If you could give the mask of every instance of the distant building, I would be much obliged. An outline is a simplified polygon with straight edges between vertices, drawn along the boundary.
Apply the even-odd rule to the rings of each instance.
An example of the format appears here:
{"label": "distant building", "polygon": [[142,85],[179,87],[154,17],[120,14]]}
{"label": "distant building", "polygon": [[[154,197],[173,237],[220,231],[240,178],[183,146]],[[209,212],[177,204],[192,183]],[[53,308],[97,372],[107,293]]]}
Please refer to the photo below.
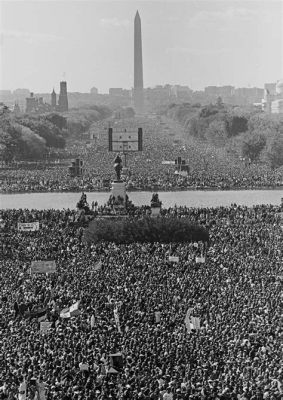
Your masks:
{"label": "distant building", "polygon": [[68,104],[67,87],[67,82],[65,81],[61,81],[60,84],[60,91],[58,103],[58,111],[63,112],[68,111]]}
{"label": "distant building", "polygon": [[280,80],[276,82],[278,83],[268,83],[264,85],[264,95],[262,99],[262,110],[268,113],[283,113],[283,80]]}
{"label": "distant building", "polygon": [[53,90],[51,94],[51,106],[53,110],[56,110],[57,104],[57,96],[55,91],[53,87]]}
{"label": "distant building", "polygon": [[26,98],[26,113],[29,113],[36,112],[37,103],[37,99],[34,96],[34,94],[35,93],[31,92],[29,97]]}
{"label": "distant building", "polygon": [[123,89],[121,88],[109,88],[109,95],[112,96],[122,96],[123,94]]}
{"label": "distant building", "polygon": [[95,87],[93,87],[90,89],[90,93],[93,94],[97,95],[98,93],[98,89]]}
{"label": "distant building", "polygon": [[234,93],[235,88],[233,86],[227,85],[225,86],[211,86],[205,87],[205,89],[204,91],[206,95],[212,97],[212,98],[223,97],[221,98],[231,97]]}
{"label": "distant building", "polygon": [[[193,92],[188,86],[176,85],[172,86],[170,86],[170,97],[175,97],[177,101],[184,102],[191,101]],[[167,86],[166,84],[165,87]]]}
{"label": "distant building", "polygon": [[18,115],[22,112],[21,111],[20,107],[18,103],[15,103],[13,110],[14,114]]}
{"label": "distant building", "polygon": [[13,91],[13,96],[17,98],[25,98],[29,96],[30,94],[30,90],[25,88],[21,89],[23,88],[19,88]]}
{"label": "distant building", "polygon": [[51,105],[43,102],[43,97],[38,97],[40,98],[35,97],[33,92],[31,92],[29,97],[26,98],[26,108],[25,112],[29,114],[30,113],[42,113],[51,111]]}
{"label": "distant building", "polygon": [[276,93],[276,83],[265,83],[264,86],[264,90],[269,92],[270,95],[275,95]]}
{"label": "distant building", "polygon": [[278,113],[282,114],[283,112],[283,99],[280,99],[272,101],[271,106],[271,113],[275,113],[279,114]]}

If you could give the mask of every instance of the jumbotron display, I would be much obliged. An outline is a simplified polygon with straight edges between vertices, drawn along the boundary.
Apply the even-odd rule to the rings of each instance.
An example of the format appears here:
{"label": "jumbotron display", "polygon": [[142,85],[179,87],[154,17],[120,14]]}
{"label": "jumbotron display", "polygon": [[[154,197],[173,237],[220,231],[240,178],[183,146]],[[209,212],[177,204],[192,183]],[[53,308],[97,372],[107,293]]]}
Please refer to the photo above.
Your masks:
{"label": "jumbotron display", "polygon": [[142,128],[138,128],[138,130],[128,130],[126,129],[122,131],[121,130],[117,131],[112,128],[108,128],[108,144],[109,142],[108,150],[114,152],[123,152],[123,153],[127,152],[142,151],[143,147],[142,143],[143,133]]}

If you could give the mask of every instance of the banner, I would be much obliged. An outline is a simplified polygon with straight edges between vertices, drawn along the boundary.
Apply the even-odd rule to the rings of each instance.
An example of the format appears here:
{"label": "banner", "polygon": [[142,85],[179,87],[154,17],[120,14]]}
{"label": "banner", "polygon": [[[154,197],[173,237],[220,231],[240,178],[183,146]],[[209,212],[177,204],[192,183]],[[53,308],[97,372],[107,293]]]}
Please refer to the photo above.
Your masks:
{"label": "banner", "polygon": [[42,332],[46,332],[51,329],[51,327],[52,323],[48,321],[43,321],[41,322],[40,323],[40,331]]}
{"label": "banner", "polygon": [[71,306],[64,309],[60,312],[60,317],[63,318],[70,318],[70,317],[79,315],[80,313],[79,307],[80,301],[78,301]]}
{"label": "banner", "polygon": [[168,262],[179,262],[179,257],[177,256],[169,256],[168,260],[170,261]]}
{"label": "banner", "polygon": [[33,273],[55,273],[56,271],[56,264],[54,260],[50,261],[32,261],[31,264],[31,268],[30,272]]}
{"label": "banner", "polygon": [[196,257],[195,261],[197,262],[195,263],[205,263],[205,257],[201,256],[202,257]]}
{"label": "banner", "polygon": [[47,310],[46,308],[44,309],[39,309],[31,311],[27,311],[24,313],[24,317],[27,318],[39,318],[37,319],[44,317],[45,320],[46,318],[46,314]]}
{"label": "banner", "polygon": [[39,230],[39,222],[37,221],[38,222],[24,223],[18,223],[18,231],[35,231]]}
{"label": "banner", "polygon": [[70,313],[71,313],[78,310],[79,308],[80,301],[78,301],[71,306],[70,307]]}
{"label": "banner", "polygon": [[175,161],[170,161],[164,160],[163,162],[162,160],[162,165],[175,165]]}
{"label": "banner", "polygon": [[38,318],[38,322],[41,322],[46,320],[47,319],[47,315],[45,312],[45,314],[39,317]]}

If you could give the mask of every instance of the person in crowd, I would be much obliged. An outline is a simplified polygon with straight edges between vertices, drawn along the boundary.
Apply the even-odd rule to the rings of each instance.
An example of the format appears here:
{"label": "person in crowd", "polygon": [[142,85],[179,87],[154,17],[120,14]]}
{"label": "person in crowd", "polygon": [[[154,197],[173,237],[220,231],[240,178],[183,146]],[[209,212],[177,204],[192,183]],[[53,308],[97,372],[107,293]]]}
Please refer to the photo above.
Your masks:
{"label": "person in crowd", "polygon": [[[210,247],[205,249],[201,242],[183,243],[134,243],[117,245],[111,242],[84,243],[82,224],[75,222],[76,210],[1,210],[0,216],[4,223],[0,230],[0,398],[13,400],[21,398],[47,400],[106,400],[110,399],[153,400],[203,400],[207,399],[264,400],[280,400],[283,394],[281,353],[282,327],[280,323],[282,295],[282,222],[279,217],[283,206],[262,205],[251,207],[233,205],[229,207],[205,208],[172,207],[161,211],[164,218],[187,218],[209,229]],[[36,260],[56,262],[56,273],[32,273],[31,263]],[[29,222],[40,221],[39,229],[31,232],[18,231],[17,222]],[[134,207],[129,218],[142,218],[146,213],[146,207]],[[99,206],[97,210],[98,215],[106,214],[108,207]],[[179,256],[179,261],[173,263],[168,260],[171,255]],[[201,253],[205,259],[204,264],[196,261]],[[76,312],[71,314],[71,305]]]}

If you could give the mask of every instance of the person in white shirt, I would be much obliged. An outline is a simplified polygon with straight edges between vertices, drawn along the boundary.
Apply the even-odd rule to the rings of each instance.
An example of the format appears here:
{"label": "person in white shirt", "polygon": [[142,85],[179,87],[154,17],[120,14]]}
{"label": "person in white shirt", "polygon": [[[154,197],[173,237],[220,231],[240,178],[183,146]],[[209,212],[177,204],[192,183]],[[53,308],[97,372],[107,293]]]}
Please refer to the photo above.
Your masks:
{"label": "person in white shirt", "polygon": [[173,400],[173,394],[171,390],[171,388],[167,388],[165,393],[163,395],[163,400]]}

